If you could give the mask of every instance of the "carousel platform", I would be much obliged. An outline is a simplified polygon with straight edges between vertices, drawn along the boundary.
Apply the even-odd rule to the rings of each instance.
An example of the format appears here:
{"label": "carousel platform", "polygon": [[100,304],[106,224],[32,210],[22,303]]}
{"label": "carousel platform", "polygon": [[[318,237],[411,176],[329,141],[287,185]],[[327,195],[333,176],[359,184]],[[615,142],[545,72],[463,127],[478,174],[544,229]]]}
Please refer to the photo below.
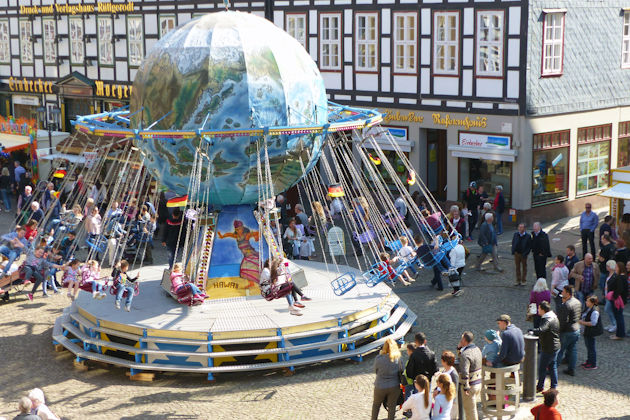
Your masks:
{"label": "carousel platform", "polygon": [[[341,297],[335,295],[329,283],[339,274],[327,271],[323,263],[304,261],[298,264],[303,270],[308,284],[302,291],[313,300],[306,303],[302,316],[290,316],[285,298],[268,302],[258,295],[210,300],[199,306],[183,306],[171,298],[160,284],[165,266],[143,267],[139,295],[133,299],[131,312],[115,309],[112,294],[101,300],[94,300],[90,293],[81,291],[78,298],[56,321],[53,331],[53,343],[59,351],[66,349],[76,356],[75,365],[85,369],[89,360],[129,368],[131,379],[152,379],[155,372],[194,372],[206,374],[213,381],[217,373],[274,369],[283,369],[290,375],[296,366],[312,364],[338,359],[352,359],[360,362],[363,355],[381,346],[388,336],[400,341],[416,321],[416,316],[387,285],[382,283],[372,288],[359,284]],[[348,267],[340,267],[341,273],[357,271]]]}

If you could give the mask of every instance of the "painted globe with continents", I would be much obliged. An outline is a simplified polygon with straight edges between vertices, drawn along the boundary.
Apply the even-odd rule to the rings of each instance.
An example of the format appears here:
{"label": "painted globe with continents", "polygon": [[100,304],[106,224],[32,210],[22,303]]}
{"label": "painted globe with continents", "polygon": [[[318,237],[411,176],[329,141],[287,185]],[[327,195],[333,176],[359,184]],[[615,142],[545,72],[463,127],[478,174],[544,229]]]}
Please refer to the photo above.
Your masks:
{"label": "painted globe with continents", "polygon": [[[254,203],[260,199],[259,176],[264,174],[266,164],[264,138],[274,190],[277,194],[295,184],[317,162],[323,138],[322,134],[286,132],[276,135],[234,135],[229,132],[254,128],[320,126],[327,123],[327,100],[323,80],[316,65],[299,42],[269,21],[248,13],[227,11],[205,15],[193,20],[166,34],[148,53],[135,78],[130,108],[132,126],[141,129],[164,130],[164,137],[136,141],[146,157],[145,164],[162,185],[178,195],[189,194],[191,185],[199,185],[196,196],[214,206]],[[168,138],[174,133],[181,131],[199,131],[222,130],[222,137]],[[195,157],[200,149],[203,166],[199,176],[192,176]]]}

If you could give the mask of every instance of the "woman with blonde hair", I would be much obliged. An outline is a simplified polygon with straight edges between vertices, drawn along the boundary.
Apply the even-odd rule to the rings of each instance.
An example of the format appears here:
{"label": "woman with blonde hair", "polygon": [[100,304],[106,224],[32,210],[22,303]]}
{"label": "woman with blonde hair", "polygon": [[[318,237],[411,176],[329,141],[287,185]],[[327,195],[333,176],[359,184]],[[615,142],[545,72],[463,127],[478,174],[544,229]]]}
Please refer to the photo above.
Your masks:
{"label": "woman with blonde hair", "polygon": [[392,338],[387,338],[380,353],[375,359],[374,365],[376,376],[374,386],[374,396],[371,415],[371,420],[377,420],[381,404],[385,402],[388,413],[388,420],[394,420],[397,402],[400,395],[400,379],[403,368],[401,361],[401,355],[400,350],[397,344]]}
{"label": "woman with blonde hair", "polygon": [[446,374],[440,374],[437,379],[437,388],[434,392],[434,400],[432,420],[450,420],[453,403],[455,396],[455,386],[451,380],[450,375]]}

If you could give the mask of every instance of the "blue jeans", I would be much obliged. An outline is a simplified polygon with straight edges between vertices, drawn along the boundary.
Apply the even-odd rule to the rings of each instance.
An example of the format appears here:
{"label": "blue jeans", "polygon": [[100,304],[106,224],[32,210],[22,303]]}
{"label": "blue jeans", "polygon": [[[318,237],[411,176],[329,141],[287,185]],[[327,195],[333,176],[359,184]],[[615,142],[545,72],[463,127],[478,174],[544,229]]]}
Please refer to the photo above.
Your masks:
{"label": "blue jeans", "polygon": [[586,346],[587,352],[587,358],[586,363],[591,364],[589,365],[596,366],[597,364],[596,352],[595,343],[595,337],[588,337],[584,336],[584,341]]}
{"label": "blue jeans", "polygon": [[98,291],[99,292],[103,292],[103,285],[96,281],[92,281],[92,291],[93,293]]}
{"label": "blue jeans", "polygon": [[499,235],[503,233],[502,216],[503,213],[496,212],[496,216],[497,234]]}
{"label": "blue jeans", "polygon": [[286,296],[287,301],[290,306],[294,306],[293,305],[295,301],[291,293],[288,293]]}
{"label": "blue jeans", "polygon": [[57,269],[52,268],[54,269],[50,269],[46,279],[43,283],[43,290],[44,294],[47,294],[47,289],[49,285],[55,293],[59,292],[55,283],[55,275],[57,271]]}
{"label": "blue jeans", "polygon": [[558,381],[558,368],[557,370],[558,354],[559,350],[552,353],[541,352],[539,356],[538,377],[537,389],[543,389],[547,373],[548,372],[550,377],[551,383],[550,388],[556,388]]}
{"label": "blue jeans", "polygon": [[568,332],[560,333],[561,348],[557,356],[557,363],[559,363],[564,359],[565,353],[569,363],[569,367],[567,368],[571,371],[574,371],[577,363],[577,344],[580,334],[579,330],[574,332]]}
{"label": "blue jeans", "polygon": [[47,233],[54,229],[56,230],[59,225],[60,225],[61,221],[60,219],[52,219],[48,221],[48,222],[45,229],[45,233]]}
{"label": "blue jeans", "polygon": [[601,290],[603,294],[603,292],[605,289],[606,283],[606,279],[608,275],[607,271],[603,273],[600,273],[599,286],[599,290]]}
{"label": "blue jeans", "polygon": [[616,336],[619,337],[625,337],[625,324],[623,312],[623,308],[617,309],[614,304],[611,301],[611,305],[614,316],[616,320],[617,325]]}
{"label": "blue jeans", "polygon": [[437,267],[442,264],[440,262],[433,266],[433,268],[434,276],[431,282],[431,285],[437,285],[437,289],[439,290],[443,290],[443,285],[441,273],[440,269]]}
{"label": "blue jeans", "polygon": [[185,288],[190,288],[191,293],[192,291],[193,296],[201,293],[201,291],[198,287],[198,286],[193,283],[188,283],[186,284],[181,286],[176,290],[176,294],[178,292],[180,288],[184,287]]}
{"label": "blue jeans", "polygon": [[607,300],[606,299],[604,310],[608,316],[610,320],[611,326],[615,328],[617,327],[617,322],[614,313],[612,309],[613,305],[611,301]]}
{"label": "blue jeans", "polygon": [[125,305],[127,306],[131,306],[132,301],[134,293],[134,289],[133,285],[126,285],[128,286],[119,285],[117,291],[116,298],[116,302],[120,303],[122,299],[125,289],[128,293],[126,299]]}
{"label": "blue jeans", "polygon": [[5,245],[1,245],[3,246],[0,246],[0,254],[1,254],[7,257],[8,259],[5,272],[9,270],[12,264],[21,254],[21,248],[16,248],[12,249]]}
{"label": "blue jeans", "polygon": [[11,205],[9,197],[9,190],[5,189],[0,189],[0,195],[2,199],[6,211],[12,210],[11,209]]}

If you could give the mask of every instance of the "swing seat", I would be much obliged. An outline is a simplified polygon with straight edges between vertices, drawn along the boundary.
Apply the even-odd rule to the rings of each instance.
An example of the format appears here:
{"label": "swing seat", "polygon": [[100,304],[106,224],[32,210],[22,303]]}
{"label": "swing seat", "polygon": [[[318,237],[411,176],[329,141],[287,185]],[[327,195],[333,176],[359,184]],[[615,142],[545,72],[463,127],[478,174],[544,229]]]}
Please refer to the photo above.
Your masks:
{"label": "swing seat", "polygon": [[397,240],[393,241],[385,241],[385,246],[389,248],[392,252],[397,252],[402,246],[400,240]]}
{"label": "swing seat", "polygon": [[368,243],[372,241],[376,238],[376,236],[373,230],[369,229],[359,235],[357,232],[353,232],[353,237],[355,241],[364,244]]}
{"label": "swing seat", "polygon": [[[86,282],[81,282],[79,288],[79,289],[87,292],[92,293],[92,284],[91,280]],[[64,288],[68,288],[69,282],[67,279],[63,279],[62,282],[62,287]]]}
{"label": "swing seat", "polygon": [[[118,286],[120,283],[116,278],[113,283],[109,288],[109,291],[111,295],[116,296]],[[133,282],[134,290],[134,297],[139,295],[139,286],[137,282],[135,282],[134,284]],[[127,297],[128,292],[126,289],[123,294],[123,298]]]}
{"label": "swing seat", "polygon": [[423,232],[431,236],[439,235],[437,234],[441,233],[444,229],[444,225],[442,224],[438,225],[434,227],[427,227],[427,226],[423,224],[422,227]]}
{"label": "swing seat", "polygon": [[293,287],[292,284],[293,283],[285,282],[278,285],[270,285],[269,287],[265,287],[262,283],[260,288],[262,297],[266,299],[264,300],[270,301],[281,298],[291,293]]}
{"label": "swing seat", "polygon": [[427,268],[432,268],[437,265],[441,260],[445,258],[446,254],[444,251],[441,250],[435,254],[432,253],[424,255],[420,258],[416,257],[420,266]]}
{"label": "swing seat", "polygon": [[90,249],[91,250],[98,253],[104,253],[107,247],[107,240],[108,239],[101,235],[95,238],[86,238],[86,244]]}
{"label": "swing seat", "polygon": [[453,239],[449,240],[444,240],[440,246],[440,250],[445,252],[446,253],[450,252],[459,242],[461,238],[461,236],[458,232]]}
{"label": "swing seat", "polygon": [[331,281],[331,286],[335,295],[339,296],[343,295],[354,287],[357,283],[354,274],[347,272],[338,277]]}
{"label": "swing seat", "polygon": [[383,262],[379,262],[374,264],[370,269],[362,274],[365,284],[369,287],[374,287],[381,282],[387,279],[392,280],[396,277],[395,270],[392,274],[388,268],[388,264]]}

